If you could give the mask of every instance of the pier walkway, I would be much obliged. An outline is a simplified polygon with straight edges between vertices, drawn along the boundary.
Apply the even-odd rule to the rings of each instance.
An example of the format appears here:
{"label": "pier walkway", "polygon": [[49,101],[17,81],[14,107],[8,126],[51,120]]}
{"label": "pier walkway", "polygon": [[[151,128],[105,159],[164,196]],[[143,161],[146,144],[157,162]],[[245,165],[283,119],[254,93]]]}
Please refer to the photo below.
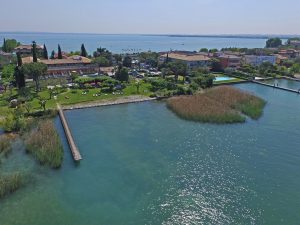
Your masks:
{"label": "pier walkway", "polygon": [[83,159],[82,158],[78,148],[77,147],[75,143],[71,132],[65,117],[63,110],[60,106],[61,105],[57,104],[57,110],[58,108],[60,118],[65,131],[66,136],[68,141],[71,152],[75,161],[79,161]]}
{"label": "pier walkway", "polygon": [[261,82],[252,80],[254,81],[251,82],[258,84],[274,88],[287,91],[295,93],[300,94],[300,90],[297,90],[283,87],[271,85],[272,84],[268,84]]}

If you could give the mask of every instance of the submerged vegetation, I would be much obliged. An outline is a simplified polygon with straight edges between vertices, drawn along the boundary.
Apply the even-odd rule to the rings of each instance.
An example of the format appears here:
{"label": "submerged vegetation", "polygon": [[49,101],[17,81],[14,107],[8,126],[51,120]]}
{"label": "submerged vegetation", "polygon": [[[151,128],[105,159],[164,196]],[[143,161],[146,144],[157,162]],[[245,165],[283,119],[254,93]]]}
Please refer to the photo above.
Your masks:
{"label": "submerged vegetation", "polygon": [[215,123],[221,124],[224,123],[236,123],[245,122],[246,118],[243,114],[253,119],[258,119],[262,115],[264,107],[266,103],[264,100],[253,95],[235,88],[224,86],[213,88],[208,90],[203,93],[191,96],[181,96],[172,98],[167,101],[167,107],[180,117],[184,119],[202,122]]}
{"label": "submerged vegetation", "polygon": [[12,193],[19,189],[23,184],[24,183],[23,176],[19,173],[13,173],[15,174],[5,175],[0,175],[0,199],[7,195]]}
{"label": "submerged vegetation", "polygon": [[25,140],[27,152],[31,153],[42,165],[47,165],[53,168],[58,168],[62,165],[63,159],[63,148],[58,134],[52,121],[50,120],[45,120],[39,122],[36,127],[33,128],[29,134],[29,137]]}

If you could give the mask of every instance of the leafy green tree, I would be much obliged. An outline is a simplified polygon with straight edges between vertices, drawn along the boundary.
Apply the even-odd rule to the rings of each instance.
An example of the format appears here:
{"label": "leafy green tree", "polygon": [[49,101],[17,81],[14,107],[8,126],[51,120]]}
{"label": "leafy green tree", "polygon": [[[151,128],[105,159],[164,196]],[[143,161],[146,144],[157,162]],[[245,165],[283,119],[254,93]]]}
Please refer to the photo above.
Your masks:
{"label": "leafy green tree", "polygon": [[132,58],[129,56],[125,56],[123,60],[123,66],[126,67],[130,68],[132,64]]}
{"label": "leafy green tree", "polygon": [[37,56],[36,42],[34,41],[33,40],[32,46],[32,50],[33,62],[37,62],[38,61]]}
{"label": "leafy green tree", "polygon": [[145,63],[153,67],[157,67],[158,65],[159,54],[155,52],[144,52],[140,53],[138,57],[139,57],[139,61],[143,63]]}
{"label": "leafy green tree", "polygon": [[267,40],[266,43],[266,48],[276,48],[282,45],[282,40],[279,38],[271,38]]}
{"label": "leafy green tree", "polygon": [[60,45],[58,45],[58,57],[56,58],[60,59],[64,58],[62,56],[62,51]]}
{"label": "leafy green tree", "polygon": [[4,80],[11,81],[13,81],[14,77],[14,70],[15,66],[12,64],[8,64],[10,65],[6,65],[3,67],[2,74],[1,78]]}
{"label": "leafy green tree", "polygon": [[119,66],[118,70],[115,75],[116,79],[122,82],[128,82],[129,78],[128,69],[121,66]]}
{"label": "leafy green tree", "polygon": [[44,59],[48,59],[48,52],[45,44],[44,43],[43,50],[43,57]]}
{"label": "leafy green tree", "polygon": [[208,53],[208,49],[206,48],[202,48],[201,47],[200,52],[203,52]]}
{"label": "leafy green tree", "polygon": [[14,49],[15,48],[21,44],[14,39],[4,39],[2,49],[2,51],[7,52],[12,52]]}
{"label": "leafy green tree", "polygon": [[47,70],[47,65],[43,63],[38,62],[34,62],[32,63],[24,64],[22,67],[22,72],[27,75],[32,77],[35,82],[36,88],[36,92],[38,92],[40,91],[39,82],[40,76],[46,74]]}
{"label": "leafy green tree", "polygon": [[77,78],[79,77],[79,74],[74,72],[73,73],[72,71],[71,76],[72,83],[74,83]]}
{"label": "leafy green tree", "polygon": [[187,65],[184,63],[180,61],[174,61],[176,62],[171,62],[167,64],[167,66],[174,75],[175,73],[175,80],[177,83],[179,75],[186,76],[187,74]]}
{"label": "leafy green tree", "polygon": [[4,121],[3,127],[5,131],[10,132],[15,131],[19,131],[25,128],[26,122],[25,123],[24,113],[22,107],[17,107],[13,112],[9,113],[6,117]]}
{"label": "leafy green tree", "polygon": [[93,54],[94,58],[100,57],[100,56],[105,58],[109,61],[109,65],[113,64],[112,63],[112,60],[113,56],[111,52],[105,48],[100,48],[102,47],[98,48],[97,49]]}
{"label": "leafy green tree", "polygon": [[212,53],[218,52],[218,49],[213,48],[215,49],[210,49],[209,52]]}
{"label": "leafy green tree", "polygon": [[55,52],[54,49],[51,53],[50,59],[55,59]]}
{"label": "leafy green tree", "polygon": [[101,71],[100,70],[101,67],[105,67],[109,66],[110,63],[109,62],[105,57],[101,56],[94,58],[92,62],[96,64],[97,64],[98,68],[98,72],[99,76]]}
{"label": "leafy green tree", "polygon": [[195,72],[193,80],[193,84],[194,82],[198,87],[205,88],[209,88],[213,86],[213,82],[215,78],[215,76],[211,74],[202,74],[199,72]]}
{"label": "leafy green tree", "polygon": [[84,45],[83,43],[81,46],[81,51],[80,55],[84,57],[87,57],[88,55]]}
{"label": "leafy green tree", "polygon": [[118,65],[122,60],[122,56],[119,54],[114,54],[113,56],[115,60],[115,61]]}

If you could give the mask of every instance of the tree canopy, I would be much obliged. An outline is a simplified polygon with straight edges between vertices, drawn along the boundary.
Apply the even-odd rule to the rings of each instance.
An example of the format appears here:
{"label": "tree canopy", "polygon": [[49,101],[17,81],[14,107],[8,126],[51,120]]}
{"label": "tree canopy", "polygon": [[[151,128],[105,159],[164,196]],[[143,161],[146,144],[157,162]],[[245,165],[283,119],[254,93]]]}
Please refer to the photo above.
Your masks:
{"label": "tree canopy", "polygon": [[36,90],[38,93],[39,89],[39,80],[40,76],[44,75],[47,71],[47,65],[43,63],[38,62],[34,62],[32,63],[24,64],[22,67],[22,72],[27,75],[31,77],[32,77],[35,82],[36,86]]}
{"label": "tree canopy", "polygon": [[13,51],[13,49],[20,45],[20,42],[18,42],[14,39],[5,39],[3,40],[2,51],[3,51],[8,53]]}
{"label": "tree canopy", "polygon": [[271,38],[267,40],[266,43],[266,48],[276,48],[282,45],[282,40],[279,38]]}
{"label": "tree canopy", "polygon": [[132,64],[132,58],[129,56],[125,56],[123,60],[123,66],[130,68]]}
{"label": "tree canopy", "polygon": [[116,79],[122,82],[127,82],[129,80],[129,76],[127,68],[121,67],[119,67],[117,72],[116,73],[115,78],[116,76]]}

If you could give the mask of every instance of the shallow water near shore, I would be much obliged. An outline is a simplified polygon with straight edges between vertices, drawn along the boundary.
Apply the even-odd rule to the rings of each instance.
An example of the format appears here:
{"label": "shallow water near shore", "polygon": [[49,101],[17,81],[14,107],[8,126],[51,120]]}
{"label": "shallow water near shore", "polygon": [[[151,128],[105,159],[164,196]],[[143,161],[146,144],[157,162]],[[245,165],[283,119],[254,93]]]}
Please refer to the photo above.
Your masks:
{"label": "shallow water near shore", "polygon": [[[63,167],[58,171],[40,167],[32,162],[30,157],[25,155],[26,167],[33,172],[33,182],[14,194],[0,201],[0,224],[40,225],[69,224],[75,225],[86,224],[230,224],[297,224],[300,219],[300,180],[299,176],[300,166],[300,116],[300,95],[254,84],[248,83],[234,86],[252,92],[265,99],[267,103],[263,117],[257,121],[249,119],[245,124],[223,125],[203,124],[181,120],[168,110],[163,102],[150,102],[67,111],[66,115],[83,158],[79,166],[74,164],[59,120],[55,121],[63,141],[65,152]],[[14,146],[21,151],[22,146]]]}

